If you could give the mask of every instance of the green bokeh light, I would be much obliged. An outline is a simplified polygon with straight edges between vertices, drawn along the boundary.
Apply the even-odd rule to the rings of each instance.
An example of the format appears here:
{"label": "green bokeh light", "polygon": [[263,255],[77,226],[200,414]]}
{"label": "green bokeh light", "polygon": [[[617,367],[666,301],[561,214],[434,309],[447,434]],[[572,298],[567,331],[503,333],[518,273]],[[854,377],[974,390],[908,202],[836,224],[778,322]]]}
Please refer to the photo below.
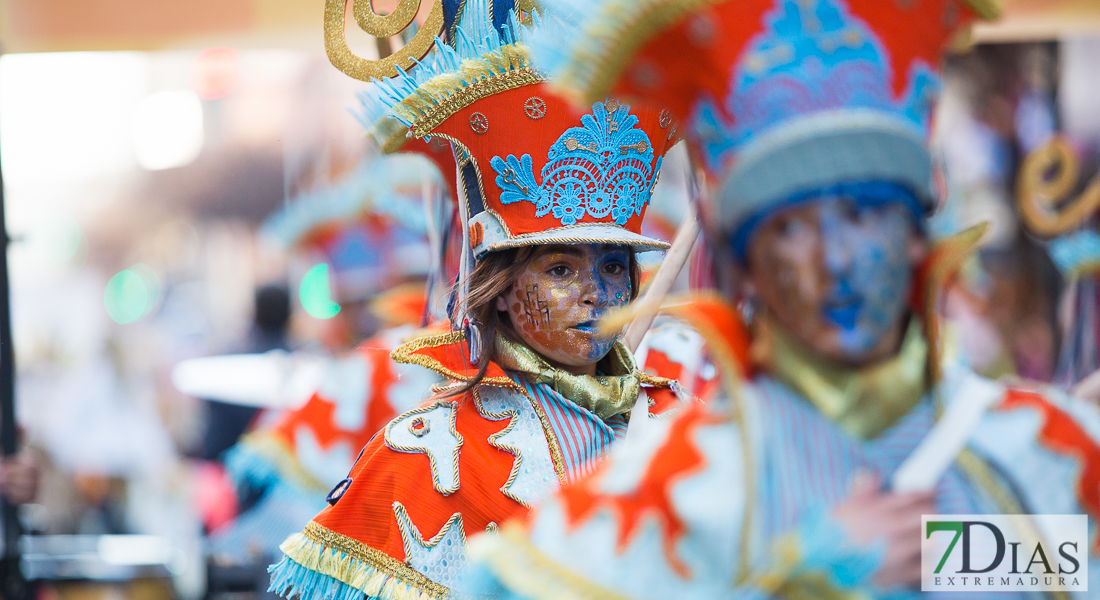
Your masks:
{"label": "green bokeh light", "polygon": [[161,289],[160,281],[153,269],[147,265],[139,263],[114,275],[108,282],[104,294],[104,304],[111,319],[120,324],[128,324],[139,320],[151,312],[160,299]]}
{"label": "green bokeh light", "polygon": [[311,316],[318,319],[331,319],[340,312],[340,306],[332,300],[329,272],[329,265],[320,262],[309,270],[302,279],[299,289],[299,299],[306,312]]}
{"label": "green bokeh light", "polygon": [[109,316],[117,323],[124,324],[135,322],[145,315],[150,303],[149,291],[143,278],[137,273],[130,269],[126,269],[113,276],[109,281],[105,289],[104,300],[105,306]]}

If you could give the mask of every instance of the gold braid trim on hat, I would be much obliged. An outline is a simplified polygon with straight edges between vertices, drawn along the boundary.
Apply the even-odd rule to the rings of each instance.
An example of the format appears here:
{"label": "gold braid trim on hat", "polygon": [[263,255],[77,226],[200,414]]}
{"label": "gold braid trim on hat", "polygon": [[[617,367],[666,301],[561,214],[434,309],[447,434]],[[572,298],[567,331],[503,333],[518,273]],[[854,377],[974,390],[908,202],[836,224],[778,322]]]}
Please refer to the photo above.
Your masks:
{"label": "gold braid trim on hat", "polygon": [[399,104],[393,106],[393,114],[405,122],[410,123],[410,132],[413,137],[424,137],[453,114],[481,99],[509,90],[545,81],[545,77],[531,66],[527,47],[519,43],[502,46],[498,49],[464,61],[457,72],[439,75],[422,84]]}
{"label": "gold braid trim on hat", "polygon": [[[444,21],[442,0],[433,0],[433,5],[423,25],[406,45],[392,55],[376,60],[368,60],[355,55],[348,46],[345,35],[345,19],[347,0],[326,0],[324,22],[325,48],[331,63],[342,72],[356,79],[367,82],[371,80],[397,76],[398,68],[407,69],[430,51],[443,27]],[[397,35],[412,25],[423,0],[401,0],[393,12],[385,16],[375,13],[371,0],[354,0],[353,11],[359,26],[363,31],[377,38],[387,38]]]}
{"label": "gold braid trim on hat", "polygon": [[359,541],[331,530],[311,520],[301,533],[291,535],[279,548],[287,558],[307,569],[333,578],[342,583],[362,592],[369,598],[379,598],[383,600],[442,600],[450,596],[451,592],[448,588],[433,581],[398,560]]}

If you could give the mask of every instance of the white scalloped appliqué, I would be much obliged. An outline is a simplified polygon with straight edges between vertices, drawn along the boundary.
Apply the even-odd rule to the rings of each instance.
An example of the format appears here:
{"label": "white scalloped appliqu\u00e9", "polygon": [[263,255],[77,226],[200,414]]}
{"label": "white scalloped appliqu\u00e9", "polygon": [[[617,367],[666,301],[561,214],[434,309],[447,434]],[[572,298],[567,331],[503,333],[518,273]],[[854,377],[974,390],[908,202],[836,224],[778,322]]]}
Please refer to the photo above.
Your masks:
{"label": "white scalloped appliqu\u00e9", "polygon": [[439,532],[429,540],[425,540],[416,526],[412,522],[404,506],[399,502],[394,501],[393,507],[405,551],[405,563],[431,580],[449,588],[454,588],[458,584],[466,562],[465,548],[466,540],[461,512],[454,513]]}
{"label": "white scalloped appliqu\u00e9", "polygon": [[475,397],[478,410],[485,418],[496,421],[511,419],[510,426],[489,438],[490,444],[516,456],[509,482],[501,489],[505,495],[529,506],[558,489],[558,480],[543,426],[529,399],[523,394],[513,390],[492,386],[479,386]]}
{"label": "white scalloped appliqu\u00e9", "polygon": [[423,453],[429,457],[434,489],[445,496],[459,490],[458,456],[464,438],[454,428],[457,408],[453,402],[439,401],[434,404],[410,411],[396,418],[387,425],[384,436],[386,445],[396,451],[410,453]]}

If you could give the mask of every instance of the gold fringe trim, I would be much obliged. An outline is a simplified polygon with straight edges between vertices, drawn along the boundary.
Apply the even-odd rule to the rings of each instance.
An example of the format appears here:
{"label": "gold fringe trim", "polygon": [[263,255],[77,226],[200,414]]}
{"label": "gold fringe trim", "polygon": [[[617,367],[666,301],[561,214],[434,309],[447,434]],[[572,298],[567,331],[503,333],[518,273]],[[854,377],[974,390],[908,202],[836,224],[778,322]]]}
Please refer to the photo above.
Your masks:
{"label": "gold fringe trim", "polygon": [[517,43],[503,46],[497,50],[482,55],[478,58],[464,60],[457,72],[439,75],[422,84],[399,104],[393,107],[393,114],[411,124],[409,128],[412,135],[417,138],[424,137],[456,112],[483,98],[512,89],[545,81],[545,77],[530,66],[529,52],[525,45]]}
{"label": "gold fringe trim", "polygon": [[387,116],[375,123],[368,131],[368,135],[373,138],[384,154],[392,154],[401,150],[407,142],[408,127],[396,119]]}
{"label": "gold fringe trim", "polygon": [[685,16],[690,12],[711,4],[716,4],[725,0],[631,0],[606,4],[604,9],[592,21],[601,25],[599,30],[585,28],[583,34],[588,38],[568,62],[570,66],[557,77],[554,84],[564,92],[574,96],[582,103],[587,104],[608,96],[623,71],[638,49],[650,39]]}
{"label": "gold fringe trim", "polygon": [[357,541],[327,529],[312,520],[301,533],[292,534],[279,548],[288,558],[306,569],[331,577],[372,597],[388,600],[444,600],[452,593],[449,589],[431,580],[392,557]]}
{"label": "gold fringe trim", "polygon": [[241,441],[246,447],[262,458],[272,463],[277,471],[284,477],[293,481],[304,488],[322,493],[326,493],[330,488],[307,471],[298,460],[293,449],[284,442],[269,432],[260,431],[254,433],[246,434]]}
{"label": "gold fringe trim", "polygon": [[513,521],[501,526],[499,535],[484,535],[472,540],[469,552],[471,559],[484,562],[492,571],[495,576],[511,590],[534,600],[626,600],[626,597],[596,585],[549,559],[526,540],[522,527]]}
{"label": "gold fringe trim", "polygon": [[[462,382],[470,381],[472,377],[460,374],[447,367],[437,360],[420,354],[415,354],[419,349],[458,344],[465,342],[465,336],[463,331],[453,331],[445,333],[424,336],[408,341],[391,352],[391,358],[396,362],[404,364],[413,364],[427,368],[450,379]],[[487,384],[519,390],[519,386],[508,377],[495,377],[487,376],[481,380]]]}

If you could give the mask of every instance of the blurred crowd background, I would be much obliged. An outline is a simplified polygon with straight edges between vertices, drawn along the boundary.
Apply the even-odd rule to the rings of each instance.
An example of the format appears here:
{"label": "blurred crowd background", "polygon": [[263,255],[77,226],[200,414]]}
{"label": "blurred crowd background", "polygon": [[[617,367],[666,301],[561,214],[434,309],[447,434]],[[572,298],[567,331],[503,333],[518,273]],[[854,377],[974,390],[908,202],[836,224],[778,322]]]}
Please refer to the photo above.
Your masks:
{"label": "blurred crowd background", "polygon": [[[27,528],[47,534],[143,534],[164,540],[164,577],[179,598],[196,599],[209,594],[202,536],[234,517],[238,503],[216,460],[262,413],[183,395],[171,384],[171,368],[181,360],[210,355],[286,348],[325,354],[344,352],[379,325],[355,310],[334,311],[325,257],[289,249],[265,225],[307,191],[331,185],[374,154],[351,111],[359,85],[329,65],[322,46],[322,0],[97,0],[0,0],[0,152],[7,220],[16,361],[17,419],[26,449],[42,470],[37,495],[20,509]],[[1018,173],[1026,156],[1062,135],[1080,169],[1069,204],[1100,168],[1100,3],[1088,0],[1004,0],[1005,21],[977,28],[969,48],[950,58],[934,142],[947,174],[933,235],[945,236],[985,220],[994,228],[947,303],[956,351],[979,372],[1073,386],[1098,367],[1100,242],[1094,242],[1095,219],[1070,231],[1036,230],[1017,204]],[[666,163],[652,228],[671,238],[686,201],[683,153]],[[364,57],[380,52],[373,39],[352,40]]]}

